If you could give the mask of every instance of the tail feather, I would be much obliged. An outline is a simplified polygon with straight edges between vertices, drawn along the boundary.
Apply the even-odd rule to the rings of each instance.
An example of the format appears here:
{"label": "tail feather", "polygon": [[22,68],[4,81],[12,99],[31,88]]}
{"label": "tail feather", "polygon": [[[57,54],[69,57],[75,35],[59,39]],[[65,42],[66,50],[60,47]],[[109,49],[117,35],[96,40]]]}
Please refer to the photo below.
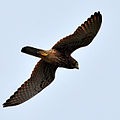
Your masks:
{"label": "tail feather", "polygon": [[21,51],[22,52],[27,54],[32,55],[36,57],[41,57],[41,54],[39,53],[44,52],[44,50],[35,48],[34,47],[26,46],[27,47],[23,47]]}

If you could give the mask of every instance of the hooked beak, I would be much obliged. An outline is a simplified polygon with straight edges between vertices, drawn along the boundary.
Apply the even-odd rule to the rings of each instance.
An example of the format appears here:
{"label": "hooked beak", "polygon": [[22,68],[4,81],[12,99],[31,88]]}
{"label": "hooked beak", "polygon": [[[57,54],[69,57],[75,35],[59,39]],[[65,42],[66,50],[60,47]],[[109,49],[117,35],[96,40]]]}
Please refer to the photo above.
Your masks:
{"label": "hooked beak", "polygon": [[75,65],[76,70],[77,69],[79,69],[79,66],[77,62]]}

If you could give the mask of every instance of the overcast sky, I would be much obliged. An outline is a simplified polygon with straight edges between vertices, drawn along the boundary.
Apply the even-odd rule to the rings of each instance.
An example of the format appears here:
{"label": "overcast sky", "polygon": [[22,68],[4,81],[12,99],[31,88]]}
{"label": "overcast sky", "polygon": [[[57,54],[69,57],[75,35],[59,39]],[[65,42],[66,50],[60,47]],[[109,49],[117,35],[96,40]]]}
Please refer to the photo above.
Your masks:
{"label": "overcast sky", "polygon": [[[120,46],[120,29],[119,31],[120,23],[120,4],[119,0],[59,0],[19,0],[1,0],[0,3],[0,61],[0,96],[0,119],[3,120],[48,120],[120,120]],[[29,55],[21,53],[21,48],[28,45],[43,49],[49,49],[60,39],[74,32],[76,28],[84,22],[89,17],[97,11],[100,11],[103,17],[103,20],[101,28],[99,32],[93,41],[89,46],[76,50],[72,55],[79,63],[80,70],[70,70],[61,68],[57,69],[56,77],[52,84],[45,89],[40,93],[28,101],[18,106],[6,108],[3,108],[2,105],[24,82],[29,78],[32,71],[35,65],[39,59]]]}

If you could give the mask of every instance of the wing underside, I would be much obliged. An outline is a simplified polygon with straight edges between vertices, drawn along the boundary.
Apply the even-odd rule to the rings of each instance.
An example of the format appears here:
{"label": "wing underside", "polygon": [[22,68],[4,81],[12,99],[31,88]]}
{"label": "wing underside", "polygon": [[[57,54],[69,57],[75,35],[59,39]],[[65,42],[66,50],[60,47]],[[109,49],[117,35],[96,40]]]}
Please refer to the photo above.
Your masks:
{"label": "wing underside", "polygon": [[20,104],[28,100],[37,94],[41,91],[53,81],[55,76],[55,72],[57,68],[56,66],[55,68],[55,66],[45,62],[41,60],[40,60],[35,67],[32,73],[30,78],[23,84],[21,86],[3,105],[3,107],[12,106]]}

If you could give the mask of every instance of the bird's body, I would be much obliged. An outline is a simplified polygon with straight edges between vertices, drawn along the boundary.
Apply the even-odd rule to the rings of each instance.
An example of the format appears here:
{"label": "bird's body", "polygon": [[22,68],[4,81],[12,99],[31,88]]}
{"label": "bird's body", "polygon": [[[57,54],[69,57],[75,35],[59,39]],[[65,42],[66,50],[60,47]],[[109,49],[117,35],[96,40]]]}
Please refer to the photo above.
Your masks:
{"label": "bird's body", "polygon": [[[32,47],[24,47],[23,49],[22,47],[22,52],[32,55],[38,57],[42,58],[42,59],[48,63],[56,66],[57,67],[62,67],[70,69],[77,68],[78,68],[78,64],[76,60],[72,57],[70,56],[72,55],[68,55],[64,53],[60,52],[59,51],[54,49],[46,50],[37,49]],[[35,51],[35,55],[29,52],[30,51]]]}
{"label": "bird's body", "polygon": [[78,62],[71,56],[72,52],[81,47],[83,47],[89,45],[98,32],[100,28],[102,21],[102,17],[100,13],[101,12],[95,12],[91,17],[80,26],[78,27],[74,33],[60,40],[49,50],[44,50],[31,47],[28,46],[23,48],[22,49],[21,51],[30,55],[32,55],[40,58],[42,59],[38,62],[33,71],[30,78],[9,98],[3,105],[4,107],[17,105],[22,103],[26,101],[34,96],[42,90],[47,86],[53,81],[55,77],[55,73],[57,68],[60,67],[71,69],[77,68],[78,70]]}

